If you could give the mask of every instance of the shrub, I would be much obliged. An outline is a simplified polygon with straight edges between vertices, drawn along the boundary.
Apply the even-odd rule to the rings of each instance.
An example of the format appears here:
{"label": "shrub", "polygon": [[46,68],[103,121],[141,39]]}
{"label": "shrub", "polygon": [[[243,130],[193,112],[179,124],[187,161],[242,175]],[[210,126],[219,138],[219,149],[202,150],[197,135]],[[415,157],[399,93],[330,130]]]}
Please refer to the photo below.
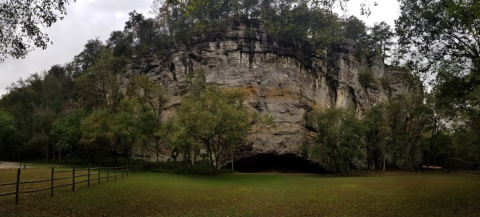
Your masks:
{"label": "shrub", "polygon": [[371,87],[371,85],[374,80],[374,76],[372,71],[370,70],[365,70],[361,72],[360,72],[358,76],[358,79],[362,87],[367,88]]}
{"label": "shrub", "polygon": [[382,78],[381,82],[383,89],[387,91],[390,95],[392,91],[392,88],[391,88],[389,80],[386,78]]}
{"label": "shrub", "polygon": [[[184,162],[173,161],[161,162],[157,162],[139,161],[137,165],[141,166],[143,171],[158,172],[170,173],[175,174],[185,174],[208,175],[212,175],[212,169],[209,160],[205,160],[203,161],[197,161],[195,167],[193,165],[184,163]],[[231,170],[224,170],[222,169],[217,172],[222,173],[227,173]]]}

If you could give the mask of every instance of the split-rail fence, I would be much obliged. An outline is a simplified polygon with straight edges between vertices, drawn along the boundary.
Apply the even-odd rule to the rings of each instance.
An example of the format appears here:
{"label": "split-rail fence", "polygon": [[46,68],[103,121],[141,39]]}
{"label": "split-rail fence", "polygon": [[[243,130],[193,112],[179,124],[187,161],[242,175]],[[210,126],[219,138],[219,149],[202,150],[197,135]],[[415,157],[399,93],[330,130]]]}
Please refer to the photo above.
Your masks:
{"label": "split-rail fence", "polygon": [[[90,187],[90,184],[94,181],[100,183],[102,179],[106,179],[108,183],[109,179],[117,180],[117,176],[123,178],[133,174],[137,171],[131,166],[109,167],[98,167],[82,169],[77,169],[73,166],[72,169],[55,170],[55,168],[51,167],[51,178],[47,179],[37,180],[21,181],[21,173],[22,169],[20,168],[17,169],[17,173],[16,182],[6,183],[0,183],[0,187],[9,186],[15,186],[15,191],[3,193],[0,190],[0,197],[4,196],[15,195],[15,202],[18,206],[19,200],[19,194],[25,194],[46,191],[50,190],[51,197],[55,196],[54,195],[54,189],[62,187],[71,186],[73,191],[75,191],[77,185],[86,182],[88,187]],[[50,183],[49,187],[45,187],[40,189],[26,190],[21,190],[21,185],[31,184],[35,183]],[[64,184],[59,184],[55,185],[55,181],[72,179]],[[61,174],[59,173],[68,174],[72,175],[64,177],[59,177],[55,178],[55,174]],[[80,181],[75,178],[81,178],[86,176],[86,179]],[[78,172],[83,172],[88,172],[85,174],[78,174]]]}

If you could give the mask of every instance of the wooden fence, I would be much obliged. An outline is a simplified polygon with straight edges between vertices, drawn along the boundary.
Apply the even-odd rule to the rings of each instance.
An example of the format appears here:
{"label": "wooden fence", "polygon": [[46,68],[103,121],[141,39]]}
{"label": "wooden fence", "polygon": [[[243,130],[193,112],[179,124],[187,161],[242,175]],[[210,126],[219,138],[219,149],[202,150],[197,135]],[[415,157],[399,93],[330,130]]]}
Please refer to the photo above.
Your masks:
{"label": "wooden fence", "polygon": [[[97,180],[99,184],[102,179],[106,179],[107,182],[111,179],[117,180],[117,177],[121,176],[121,178],[127,177],[133,174],[136,170],[131,166],[122,166],[118,167],[99,167],[83,169],[75,169],[75,166],[71,169],[65,170],[56,170],[52,166],[51,171],[51,178],[41,180],[21,181],[21,168],[17,168],[17,175],[16,182],[8,183],[0,183],[0,187],[9,186],[15,186],[15,191],[12,192],[0,193],[0,197],[4,196],[15,195],[15,202],[18,206],[19,200],[19,194],[23,194],[41,192],[50,190],[51,197],[55,196],[54,195],[54,189],[57,188],[69,186],[72,186],[72,191],[75,191],[76,185],[82,183],[86,182],[88,187],[90,187],[91,182]],[[20,190],[22,184],[46,183],[50,182],[50,186],[45,188],[30,190]],[[65,184],[54,185],[54,181],[67,180],[71,178],[71,183],[70,181]],[[63,177],[59,177],[55,178],[55,174],[61,174],[59,173],[70,174],[72,176]],[[75,178],[80,178],[85,177],[87,179],[79,181]],[[87,174],[76,174],[76,172],[83,172],[87,171]]]}

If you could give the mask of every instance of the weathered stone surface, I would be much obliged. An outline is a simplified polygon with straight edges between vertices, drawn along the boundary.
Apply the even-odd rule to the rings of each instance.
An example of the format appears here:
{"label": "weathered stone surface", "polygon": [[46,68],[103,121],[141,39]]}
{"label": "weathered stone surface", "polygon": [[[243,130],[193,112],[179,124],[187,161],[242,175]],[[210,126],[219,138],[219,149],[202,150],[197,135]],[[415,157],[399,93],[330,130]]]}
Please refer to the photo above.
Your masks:
{"label": "weathered stone surface", "polygon": [[[348,43],[337,45],[331,61],[325,61],[312,49],[311,45],[299,43],[286,46],[269,38],[258,29],[240,25],[232,28],[224,38],[210,38],[199,42],[193,46],[179,48],[172,53],[171,62],[162,64],[159,59],[152,59],[142,63],[139,69],[133,69],[127,73],[127,78],[136,74],[147,74],[150,78],[166,87],[173,98],[164,114],[171,115],[175,112],[175,107],[181,102],[179,97],[180,89],[179,85],[186,77],[188,73],[197,70],[204,70],[207,84],[216,85],[231,88],[241,88],[248,93],[248,99],[246,103],[254,110],[261,114],[272,114],[275,118],[276,128],[266,130],[250,136],[249,142],[236,150],[236,159],[259,153],[290,154],[299,154],[302,143],[307,140],[312,139],[312,133],[304,127],[305,120],[307,113],[310,109],[319,109],[333,107],[344,107],[353,106],[359,113],[366,108],[387,99],[389,94],[382,86],[381,80],[386,78],[392,89],[392,95],[400,94],[406,91],[401,78],[402,74],[400,69],[384,65],[380,57],[373,58],[367,63],[358,62],[355,58],[352,46]],[[374,73],[375,81],[370,88],[366,89],[361,86],[358,80],[358,73],[366,69],[370,70]]]}

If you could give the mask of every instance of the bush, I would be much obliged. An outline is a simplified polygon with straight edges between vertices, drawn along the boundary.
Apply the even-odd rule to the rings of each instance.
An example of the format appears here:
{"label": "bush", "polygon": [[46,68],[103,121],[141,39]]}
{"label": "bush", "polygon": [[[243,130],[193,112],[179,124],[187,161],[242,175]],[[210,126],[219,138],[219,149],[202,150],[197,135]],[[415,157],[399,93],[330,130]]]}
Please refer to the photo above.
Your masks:
{"label": "bush", "polygon": [[[141,166],[143,171],[158,172],[170,173],[175,174],[188,174],[205,175],[209,175],[213,173],[212,168],[208,159],[203,161],[197,161],[194,169],[193,165],[182,162],[173,161],[163,162],[156,162],[140,161],[135,164]],[[227,173],[231,171],[222,169],[217,172],[220,173]]]}
{"label": "bush", "polygon": [[387,91],[390,95],[392,91],[393,91],[390,85],[390,83],[388,79],[384,78],[382,78],[381,82],[383,89]]}
{"label": "bush", "polygon": [[358,76],[358,79],[362,87],[367,88],[371,87],[371,85],[374,80],[374,76],[372,71],[370,70],[365,70],[361,72],[360,72]]}

